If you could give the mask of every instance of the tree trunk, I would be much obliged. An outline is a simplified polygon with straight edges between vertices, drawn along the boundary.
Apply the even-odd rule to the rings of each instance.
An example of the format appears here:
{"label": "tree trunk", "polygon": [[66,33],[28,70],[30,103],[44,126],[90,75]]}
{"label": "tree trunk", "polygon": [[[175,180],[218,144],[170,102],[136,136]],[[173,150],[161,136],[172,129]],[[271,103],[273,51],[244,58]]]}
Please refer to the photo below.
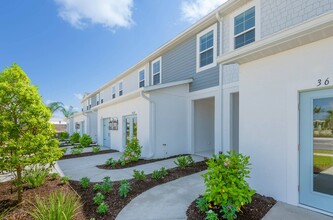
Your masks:
{"label": "tree trunk", "polygon": [[18,198],[18,203],[21,203],[22,201],[23,190],[22,183],[22,169],[19,165],[17,168],[17,182]]}

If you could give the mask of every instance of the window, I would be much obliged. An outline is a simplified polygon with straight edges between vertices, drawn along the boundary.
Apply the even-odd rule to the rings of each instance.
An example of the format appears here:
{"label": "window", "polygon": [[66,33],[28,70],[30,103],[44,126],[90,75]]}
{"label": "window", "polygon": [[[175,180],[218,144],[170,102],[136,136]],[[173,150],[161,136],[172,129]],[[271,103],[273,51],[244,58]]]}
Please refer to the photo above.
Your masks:
{"label": "window", "polygon": [[156,59],[156,60],[152,62],[152,77],[153,85],[156,85],[161,83],[161,58],[160,58]]}
{"label": "window", "polygon": [[116,89],[114,85],[112,88],[112,98],[113,100],[116,96]]}
{"label": "window", "polygon": [[91,109],[91,102],[92,102],[91,98],[89,98],[89,109]]}
{"label": "window", "polygon": [[146,86],[145,85],[145,71],[143,70],[142,69],[139,73],[139,88]]}
{"label": "window", "polygon": [[255,7],[253,7],[240,14],[234,18],[234,48],[236,49],[253,42],[255,41]]}
{"label": "window", "polygon": [[100,98],[100,94],[99,92],[96,96],[96,102],[98,106],[99,104]]}
{"label": "window", "polygon": [[212,26],[203,31],[197,35],[197,53],[196,58],[197,56],[197,72],[199,72],[210,68],[216,66],[217,46],[217,26],[216,24]]}
{"label": "window", "polygon": [[118,86],[119,88],[119,96],[122,96],[123,94],[123,82],[120,82]]}

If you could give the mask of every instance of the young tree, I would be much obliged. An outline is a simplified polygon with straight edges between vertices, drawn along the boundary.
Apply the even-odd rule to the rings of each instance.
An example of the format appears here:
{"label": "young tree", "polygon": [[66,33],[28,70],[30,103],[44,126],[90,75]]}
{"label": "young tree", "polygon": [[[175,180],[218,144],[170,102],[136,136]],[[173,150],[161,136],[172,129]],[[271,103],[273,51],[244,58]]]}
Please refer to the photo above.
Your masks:
{"label": "young tree", "polygon": [[42,99],[36,86],[32,85],[30,80],[21,68],[17,64],[13,64],[10,68],[5,68],[0,74],[0,172],[13,172],[16,177],[15,181],[18,193],[18,202],[22,202],[22,172],[27,166],[36,164],[43,165],[51,164],[62,156],[62,152],[58,146],[58,143],[54,137],[55,133],[54,126],[48,121],[51,117],[51,113],[47,106],[42,103]]}
{"label": "young tree", "polygon": [[76,113],[76,110],[75,112],[73,106],[69,106],[69,107],[67,110],[65,107],[61,109],[62,112],[65,118],[68,119]]}
{"label": "young tree", "polygon": [[47,106],[51,111],[52,114],[57,111],[59,111],[57,110],[63,111],[64,107],[63,103],[61,102],[52,102],[47,105]]}

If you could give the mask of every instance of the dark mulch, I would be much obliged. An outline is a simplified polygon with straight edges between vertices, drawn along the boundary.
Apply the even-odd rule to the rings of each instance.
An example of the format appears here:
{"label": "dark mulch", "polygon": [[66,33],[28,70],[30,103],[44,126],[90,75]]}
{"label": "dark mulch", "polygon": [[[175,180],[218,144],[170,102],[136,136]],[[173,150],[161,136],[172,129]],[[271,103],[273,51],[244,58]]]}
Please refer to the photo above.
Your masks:
{"label": "dark mulch", "polygon": [[[34,219],[27,213],[33,210],[34,208],[33,204],[35,200],[36,195],[43,198],[47,198],[50,193],[58,190],[62,190],[66,192],[71,193],[69,192],[75,193],[73,189],[68,185],[62,185],[59,180],[55,180],[47,179],[46,183],[42,186],[34,189],[30,189],[24,186],[23,201],[21,204],[17,205],[17,193],[14,187],[12,187],[12,181],[5,182],[0,184],[0,213],[8,208],[12,209],[6,217],[5,220],[29,220]],[[86,219],[83,214],[83,207],[81,207],[78,212],[78,215],[76,216],[76,220]]]}
{"label": "dark mulch", "polygon": [[[240,220],[258,220],[262,219],[269,210],[273,207],[276,202],[273,198],[269,197],[266,197],[259,194],[255,194],[252,198],[252,202],[242,207],[240,212],[237,215],[237,219]],[[205,213],[200,212],[196,206],[196,202],[194,200],[191,205],[189,207],[187,211],[187,214],[188,220],[204,220],[205,218]],[[213,209],[214,213],[219,213],[219,219],[223,219],[221,214],[219,210]]]}
{"label": "dark mulch", "polygon": [[119,196],[118,189],[120,184],[119,181],[113,183],[113,190],[107,195],[105,200],[109,207],[108,211],[105,215],[101,215],[96,212],[97,205],[93,204],[93,197],[95,196],[96,192],[93,191],[93,186],[91,186],[87,189],[82,189],[78,181],[71,181],[70,184],[78,193],[81,197],[84,204],[84,214],[87,219],[93,218],[105,220],[115,219],[119,212],[133,199],[140,194],[149,189],[153,187],[176,179],[185,176],[199,172],[208,168],[205,162],[197,162],[194,166],[183,169],[179,168],[179,167],[168,170],[168,174],[165,178],[158,180],[151,179],[151,175],[147,175],[147,179],[143,181],[134,180],[128,180],[131,186],[131,190],[127,198],[122,198]]}
{"label": "dark mulch", "polygon": [[109,149],[111,150],[102,150],[96,153],[92,152],[88,152],[79,154],[73,154],[65,155],[58,160],[60,160],[69,159],[83,157],[96,155],[103,154],[118,152],[119,151],[115,150]]}
{"label": "dark mulch", "polygon": [[166,158],[156,159],[140,159],[137,161],[128,163],[123,166],[121,164],[117,163],[114,167],[110,165],[106,165],[104,164],[95,166],[98,167],[96,168],[111,170],[118,169],[122,169],[132,167],[149,163],[165,160],[178,157],[179,156],[184,156],[182,155],[177,155],[175,156],[171,156]]}

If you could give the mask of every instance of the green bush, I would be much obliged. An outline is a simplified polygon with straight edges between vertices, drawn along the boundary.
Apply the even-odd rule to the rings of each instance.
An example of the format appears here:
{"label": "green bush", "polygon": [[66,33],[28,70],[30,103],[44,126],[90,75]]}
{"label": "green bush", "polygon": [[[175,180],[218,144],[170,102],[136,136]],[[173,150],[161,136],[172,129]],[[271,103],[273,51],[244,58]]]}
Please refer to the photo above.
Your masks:
{"label": "green bush", "polygon": [[123,180],[122,179],[121,184],[119,188],[119,191],[120,197],[125,198],[127,197],[131,187],[130,186],[130,185],[127,180]]}
{"label": "green bush", "polygon": [[205,220],[219,220],[218,216],[219,215],[212,210],[210,210],[206,212],[206,216]]}
{"label": "green bush", "polygon": [[96,211],[97,213],[101,214],[105,214],[108,210],[108,205],[104,202],[102,202],[98,207]]}
{"label": "green bush", "polygon": [[65,155],[68,149],[69,148],[61,148],[61,150],[63,153],[63,155]]}
{"label": "green bush", "polygon": [[72,148],[71,150],[71,154],[76,155],[83,153],[83,148]]}
{"label": "green bush", "polygon": [[53,220],[74,219],[77,214],[77,211],[81,206],[78,198],[74,194],[66,192],[58,191],[50,194],[48,198],[43,199],[37,196],[35,200],[35,210],[29,213],[35,220]]}
{"label": "green bush", "polygon": [[81,146],[85,147],[89,146],[92,142],[92,138],[88,135],[87,134],[83,134],[81,138],[79,138],[79,143],[80,141]]}
{"label": "green bush", "polygon": [[93,200],[94,204],[99,205],[103,202],[104,202],[105,197],[104,196],[102,193],[98,193],[94,196]]}
{"label": "green bush", "polygon": [[255,190],[252,190],[246,180],[246,178],[249,178],[250,169],[249,156],[244,156],[233,151],[231,151],[226,154],[215,155],[207,162],[208,168],[208,172],[203,174],[206,190],[203,195],[206,200],[216,206],[220,206],[221,207],[228,204],[238,210],[244,205],[250,203],[255,192]]}
{"label": "green bush", "polygon": [[86,189],[90,186],[91,182],[90,184],[90,179],[88,177],[84,177],[80,179],[80,185],[81,185],[83,189]]}
{"label": "green bush", "polygon": [[59,133],[59,138],[60,140],[64,140],[69,138],[69,133],[67,132],[63,132]]}
{"label": "green bush", "polygon": [[59,177],[59,173],[51,173],[50,175],[52,180],[54,180],[58,178]]}
{"label": "green bush", "polygon": [[31,188],[36,188],[44,184],[47,176],[49,175],[49,169],[44,168],[37,165],[36,165],[28,169],[24,170],[23,175],[23,182],[28,184]]}
{"label": "green bush", "polygon": [[113,186],[111,179],[110,181],[110,177],[104,177],[103,180],[103,182],[99,184],[95,184],[93,188],[96,191],[100,191],[104,194],[106,194],[112,190],[112,184]]}
{"label": "green bush", "polygon": [[70,143],[72,144],[79,143],[80,138],[80,134],[76,132],[74,133],[70,136]]}
{"label": "green bush", "polygon": [[126,147],[124,152],[121,158],[121,161],[126,164],[131,162],[138,161],[141,155],[141,152],[142,146],[139,145],[139,140],[136,138],[132,138]]}
{"label": "green bush", "polygon": [[133,173],[133,178],[137,180],[142,181],[146,179],[146,175],[145,175],[144,171],[135,170],[134,168]]}
{"label": "green bush", "polygon": [[105,163],[105,165],[114,167],[115,165],[116,167],[117,161],[112,158],[109,158]]}
{"label": "green bush", "polygon": [[204,212],[208,211],[209,206],[208,202],[205,198],[201,197],[198,197],[200,198],[196,199],[196,205],[198,206],[196,206],[201,212],[206,213]]}
{"label": "green bush", "polygon": [[174,161],[175,164],[183,169],[184,169],[189,166],[193,166],[194,162],[194,161],[191,155],[186,155],[184,156],[178,156],[176,159],[176,161]]}
{"label": "green bush", "polygon": [[154,170],[152,174],[152,178],[157,180],[165,177],[168,173],[166,169],[164,168],[166,167],[163,167],[159,170]]}
{"label": "green bush", "polygon": [[237,218],[237,215],[236,214],[238,210],[233,206],[229,204],[225,205],[222,205],[222,211],[224,214],[222,217],[225,219],[229,220],[233,220]]}
{"label": "green bush", "polygon": [[63,176],[60,180],[61,184],[65,184],[63,185],[67,184],[66,185],[69,183],[70,177],[68,176]]}
{"label": "green bush", "polygon": [[95,146],[93,148],[92,146],[92,151],[93,153],[97,153],[102,149],[98,146]]}

